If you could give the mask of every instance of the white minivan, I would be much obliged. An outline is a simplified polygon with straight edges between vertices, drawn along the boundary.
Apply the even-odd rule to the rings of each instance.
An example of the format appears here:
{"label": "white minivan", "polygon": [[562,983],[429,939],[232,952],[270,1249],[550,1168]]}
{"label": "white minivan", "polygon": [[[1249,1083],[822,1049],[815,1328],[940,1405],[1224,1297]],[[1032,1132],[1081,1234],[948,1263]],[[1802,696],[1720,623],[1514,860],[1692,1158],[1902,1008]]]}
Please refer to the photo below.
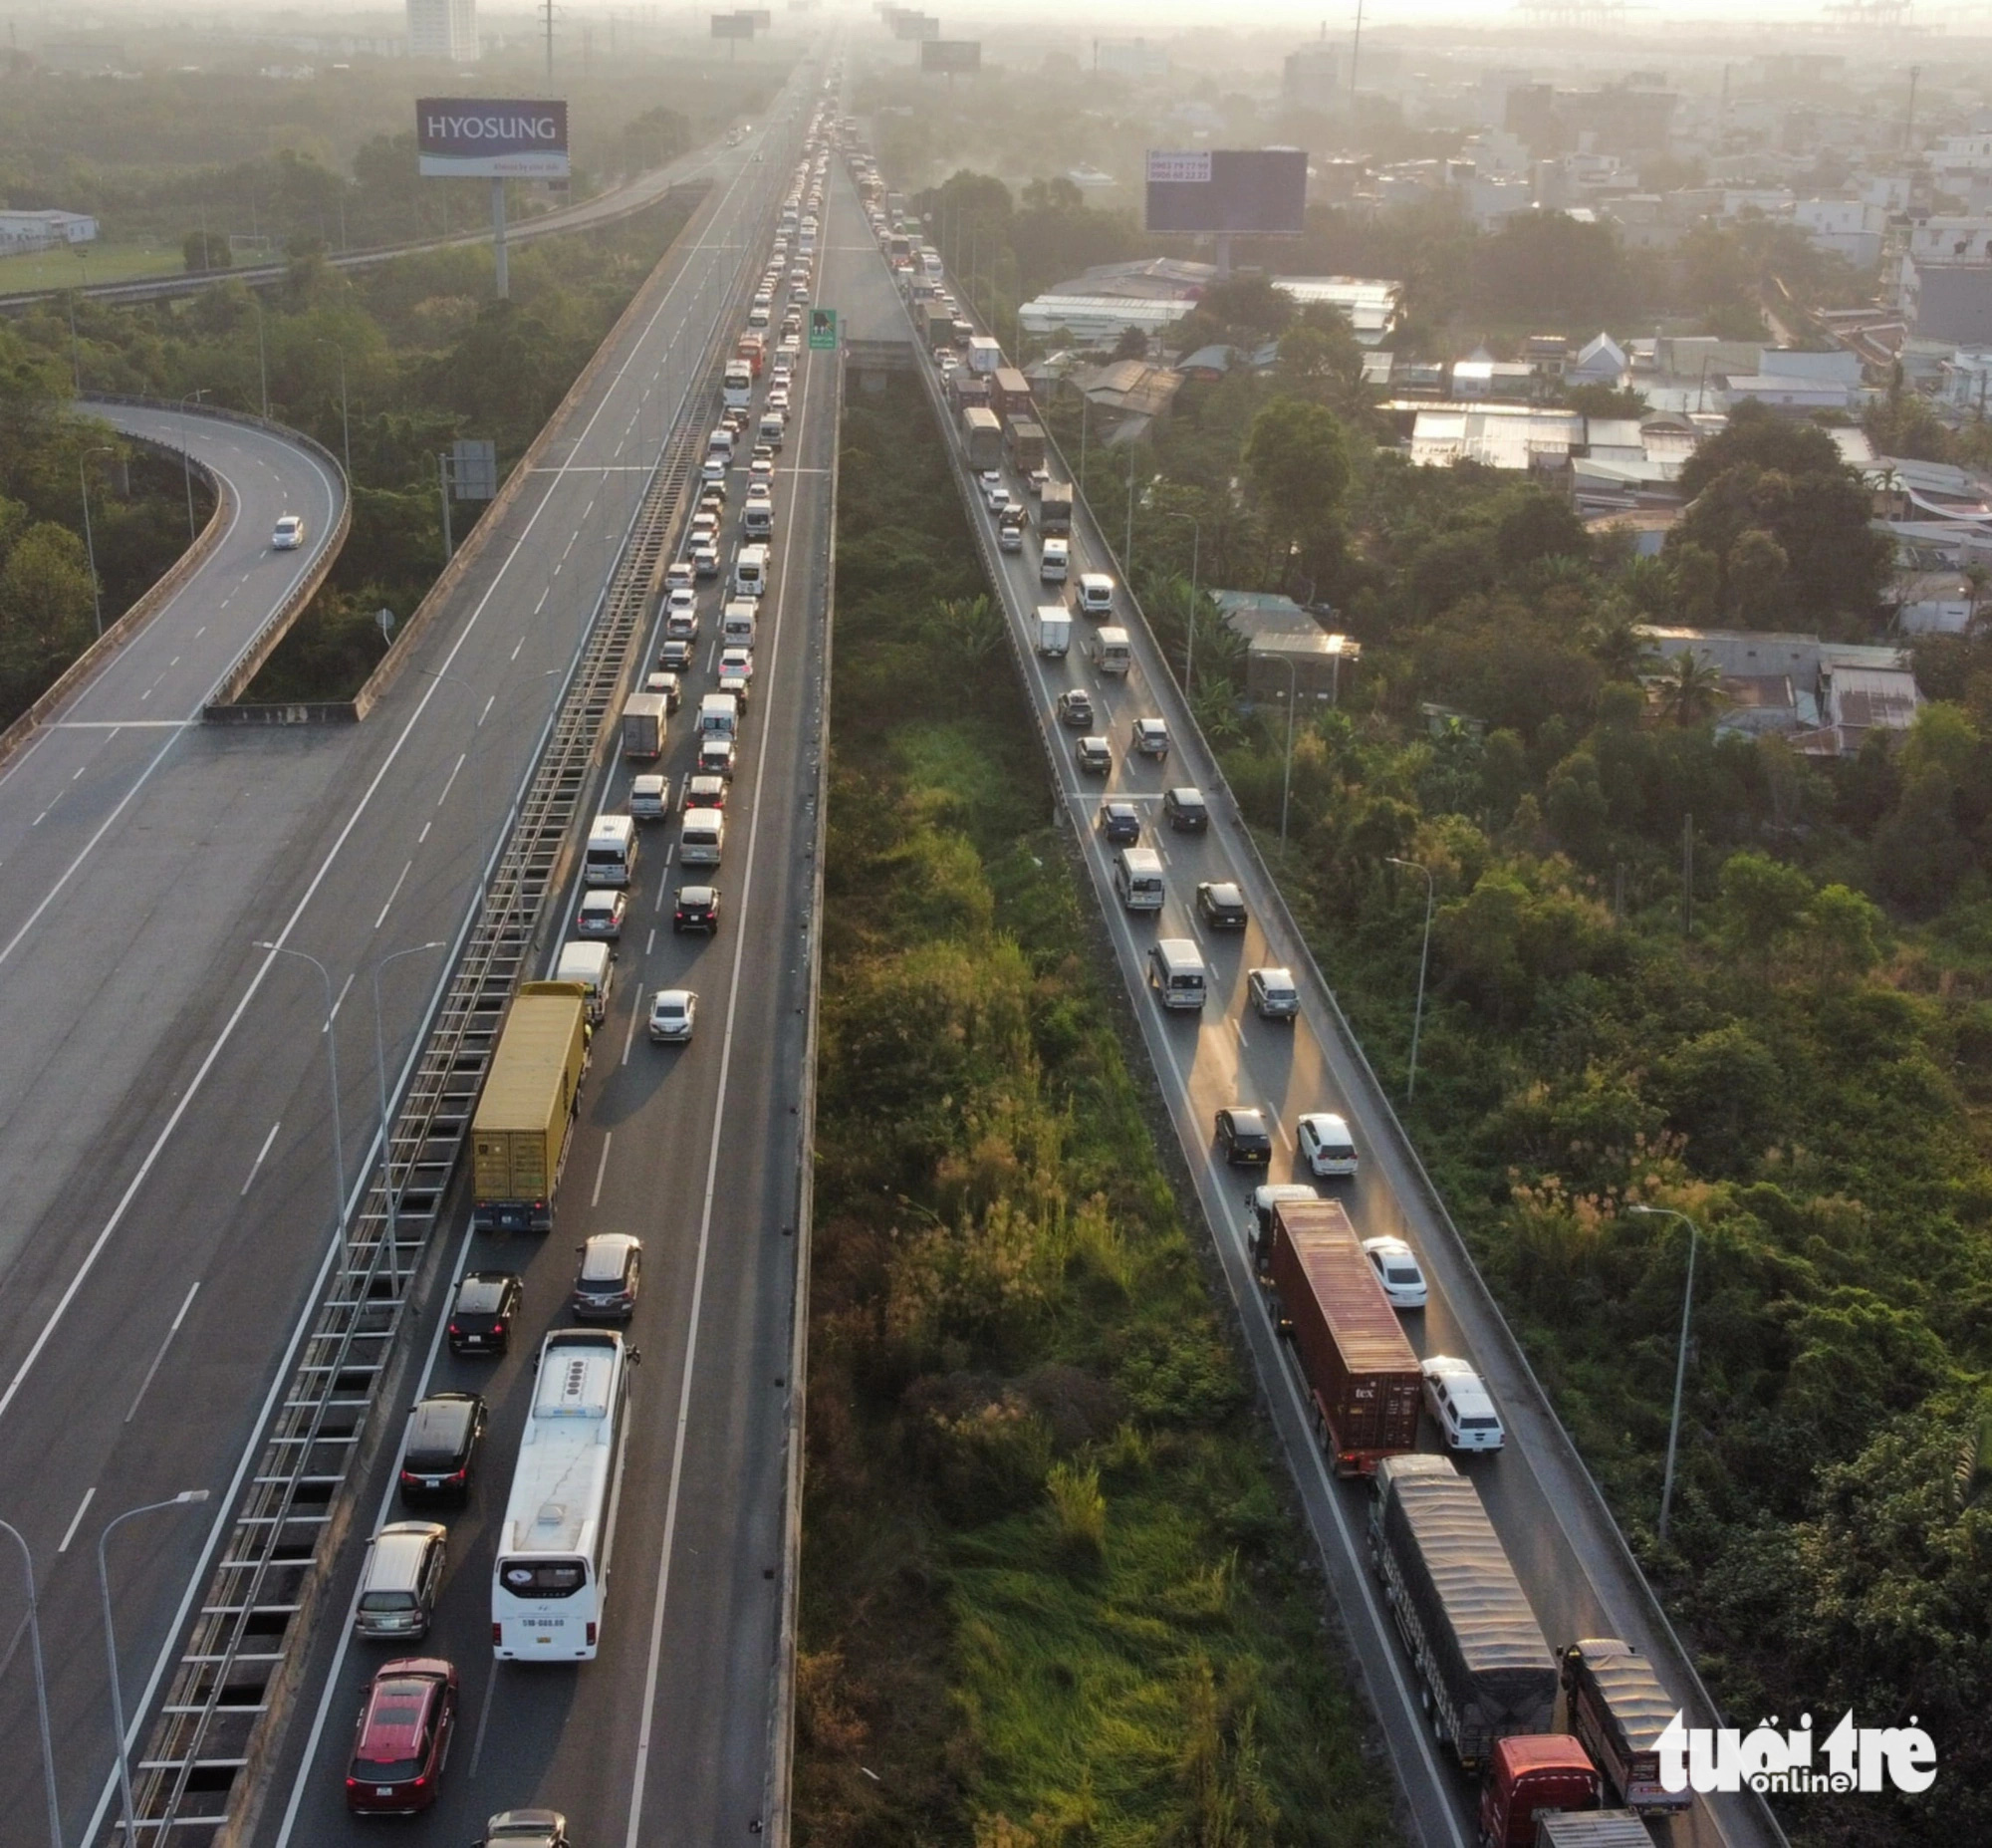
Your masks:
{"label": "white minivan", "polygon": [[768,578],[768,548],[760,543],[741,547],[735,562],[733,590],[736,597],[757,599],[766,593]]}
{"label": "white minivan", "polygon": [[1131,912],[1160,911],[1165,904],[1165,885],[1163,864],[1159,854],[1151,848],[1133,846],[1120,849],[1116,860],[1114,874],[1116,889],[1123,908]]}
{"label": "white minivan", "polygon": [[1149,953],[1148,982],[1166,1009],[1201,1009],[1205,999],[1207,980],[1206,969],[1196,942],[1187,938],[1163,938],[1152,944]]}
{"label": "white minivan", "polygon": [[679,860],[681,865],[719,865],[722,857],[725,829],[724,812],[718,809],[686,808],[681,817]]}
{"label": "white minivan", "polygon": [[585,1011],[591,1023],[599,1025],[605,1017],[612,987],[615,957],[611,946],[606,942],[573,940],[563,945],[552,976],[553,981],[579,983],[586,991]]}
{"label": "white minivan", "polygon": [[590,830],[584,858],[584,884],[591,889],[619,889],[628,887],[632,880],[638,852],[638,839],[635,824],[628,815],[604,815],[597,816]]}

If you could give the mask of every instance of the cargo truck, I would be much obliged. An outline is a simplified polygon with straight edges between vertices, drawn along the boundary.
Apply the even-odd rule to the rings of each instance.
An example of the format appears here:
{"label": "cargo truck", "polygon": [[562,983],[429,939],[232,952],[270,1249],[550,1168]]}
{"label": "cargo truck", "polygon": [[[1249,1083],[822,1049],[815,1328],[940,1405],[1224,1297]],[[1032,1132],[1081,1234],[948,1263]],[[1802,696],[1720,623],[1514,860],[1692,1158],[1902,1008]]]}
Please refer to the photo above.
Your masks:
{"label": "cargo truck", "polygon": [[1042,426],[1027,418],[1006,421],[1004,434],[1011,461],[1019,472],[1026,475],[1044,466],[1047,451],[1046,436]]}
{"label": "cargo truck", "polygon": [[1537,1848],[1539,1820],[1551,1813],[1596,1810],[1602,1796],[1599,1773],[1580,1742],[1568,1734],[1516,1734],[1496,1741],[1489,1755],[1478,1807],[1478,1840],[1481,1848]]}
{"label": "cargo truck", "polygon": [[498,1041],[472,1123],[473,1223],[478,1229],[498,1231],[550,1231],[553,1225],[553,1197],[569,1146],[588,1058],[587,991],[580,982],[521,983]]}
{"label": "cargo truck", "polygon": [[1035,611],[1036,651],[1042,656],[1053,659],[1064,657],[1069,653],[1072,623],[1069,611],[1062,605],[1039,605]]}
{"label": "cargo truck", "polygon": [[1004,366],[997,369],[991,376],[991,406],[1007,424],[1012,421],[1032,418],[1033,412],[1030,384],[1022,371],[1013,367]]}
{"label": "cargo truck", "polygon": [[938,352],[952,345],[954,333],[954,322],[952,311],[936,303],[929,302],[922,308],[920,318],[923,323],[926,342],[930,351]]}
{"label": "cargo truck", "polygon": [[1072,529],[1073,491],[1070,482],[1046,481],[1039,494],[1038,528],[1042,537],[1069,537]]}
{"label": "cargo truck", "polygon": [[1368,1529],[1370,1558],[1422,1686],[1434,1732],[1469,1772],[1484,1766],[1500,1738],[1549,1732],[1558,1691],[1558,1665],[1471,1481],[1442,1454],[1412,1453],[1378,1460]]}
{"label": "cargo truck", "polygon": [[989,336],[974,336],[969,342],[967,355],[968,371],[978,375],[993,375],[1003,364],[1003,357],[999,342]]}
{"label": "cargo truck", "polygon": [[1383,1457],[1417,1447],[1422,1377],[1416,1360],[1342,1202],[1317,1198],[1276,1201],[1253,1250],[1260,1281],[1269,1286],[1268,1308],[1278,1330],[1292,1340],[1311,1401],[1317,1431],[1338,1475],[1370,1474]]}
{"label": "cargo truck", "polygon": [[641,692],[631,695],[624,704],[622,716],[622,752],[627,759],[653,760],[662,754],[666,742],[667,702],[664,693]]}
{"label": "cargo truck", "polygon": [[961,424],[964,446],[970,466],[978,470],[998,469],[1003,463],[1003,449],[1000,424],[994,412],[984,407],[971,405],[961,411]]}
{"label": "cargo truck", "polygon": [[1552,1813],[1541,1817],[1532,1848],[1652,1848],[1653,1837],[1637,1814],[1629,1810],[1596,1810],[1589,1813]]}
{"label": "cargo truck", "polygon": [[1657,1740],[1680,1706],[1664,1691],[1647,1658],[1623,1642],[1613,1638],[1589,1638],[1574,1642],[1561,1651],[1561,1676],[1568,1727],[1600,1768],[1618,1801],[1640,1813],[1686,1809],[1692,1801],[1690,1791],[1667,1792],[1659,1780]]}

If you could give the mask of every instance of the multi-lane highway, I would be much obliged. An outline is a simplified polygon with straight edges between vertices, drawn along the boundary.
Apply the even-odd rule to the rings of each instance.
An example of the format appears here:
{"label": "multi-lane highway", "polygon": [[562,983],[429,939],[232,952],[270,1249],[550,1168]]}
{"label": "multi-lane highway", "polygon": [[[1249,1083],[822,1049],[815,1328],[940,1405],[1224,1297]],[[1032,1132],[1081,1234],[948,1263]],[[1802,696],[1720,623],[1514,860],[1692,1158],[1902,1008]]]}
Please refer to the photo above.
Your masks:
{"label": "multi-lane highway", "polygon": [[[148,1515],[113,1538],[110,1583],[130,1734],[141,1734],[146,1708],[332,1246],[335,1173],[357,1192],[376,1131],[374,981],[380,970],[382,1058],[391,1087],[441,969],[430,953],[380,967],[389,952],[456,935],[622,542],[638,493],[728,318],[745,266],[759,261],[794,126],[716,158],[714,189],[611,340],[602,370],[567,411],[526,492],[480,529],[477,554],[410,670],[361,727],[240,731],[185,726],[212,682],[98,676],[83,710],[122,751],[156,707],[173,720],[117,782],[62,754],[100,733],[53,730],[13,770],[15,792],[54,770],[61,800],[4,812],[7,921],[0,997],[9,1031],[0,1144],[8,1314],[0,1351],[0,1513],[26,1535],[40,1583],[66,1839],[107,1813],[113,1752],[94,1547],[109,1518],[186,1487],[211,1489],[212,1503]],[[0,1788],[17,1818],[40,1814],[41,1771],[18,1572],[0,1552],[0,1624],[13,1645],[0,1672]],[[84,821],[62,852],[27,861],[66,813]],[[327,1050],[339,1059],[337,1165]]]}
{"label": "multi-lane highway", "polygon": [[[1121,590],[1114,618],[1132,634],[1134,665],[1126,675],[1096,672],[1083,648],[1094,623],[1075,613],[1071,654],[1051,660],[1034,653],[1036,605],[1071,600],[1072,585],[1042,585],[1035,529],[1018,555],[998,552],[994,527],[957,458],[969,518],[1008,615],[1027,689],[1048,741],[1058,790],[1104,911],[1112,942],[1323,1554],[1362,1676],[1387,1734],[1416,1835],[1430,1848],[1462,1848],[1473,1839],[1472,1790],[1433,1741],[1420,1710],[1416,1682],[1363,1555],[1368,1488],[1330,1478],[1289,1347],[1275,1338],[1246,1254],[1251,1181],[1310,1182],[1293,1140],[1300,1114],[1335,1111],[1355,1124],[1363,1163],[1354,1182],[1319,1184],[1344,1199],[1362,1237],[1399,1235],[1415,1248],[1431,1285],[1429,1306],[1404,1318],[1414,1349],[1469,1359],[1488,1381],[1510,1434],[1506,1452],[1465,1461],[1552,1647],[1586,1636],[1620,1636],[1648,1654],[1693,1716],[1698,1707],[1678,1650],[1651,1618],[1632,1566],[1458,1240],[1447,1228],[1252,848],[1169,672]],[[1123,910],[1113,886],[1111,849],[1094,824],[1107,795],[1132,800],[1166,869],[1167,901],[1160,913]],[[1753,1848],[1778,1838],[1760,1804],[1748,1797],[1704,1799],[1670,1826],[1674,1848]],[[1160,936],[1196,939],[1211,977],[1202,1013],[1164,1011],[1147,990],[1147,948]],[[1214,1113],[1231,1104],[1262,1108],[1280,1127],[1271,1174],[1227,1168],[1213,1141]],[[1054,704],[1066,688],[1088,689],[1114,754],[1106,777],[1080,770]],[[1262,964],[1290,966],[1300,979],[1304,1012],[1296,1023],[1257,1019],[1246,997],[1247,971]],[[1194,908],[1198,882],[1231,880],[1243,887],[1252,921],[1243,932],[1210,930]],[[1211,802],[1212,826],[1204,835],[1171,831],[1159,811],[1165,788],[1201,784]],[[1081,506],[1072,535],[1071,573],[1116,570],[1114,556]],[[1129,750],[1132,721],[1157,715],[1167,722],[1175,747],[1164,764]],[[1009,492],[1024,497],[1026,483],[1005,470]],[[921,360],[932,393],[939,377]]]}
{"label": "multi-lane highway", "polygon": [[[432,1339],[418,1390],[476,1391],[492,1408],[486,1473],[464,1513],[450,1515],[452,1565],[429,1647],[455,1661],[462,1680],[462,1736],[432,1829],[453,1840],[507,1805],[551,1805],[566,1812],[578,1842],[699,1842],[748,1837],[764,1820],[780,1742],[773,1732],[801,1149],[816,808],[822,747],[826,578],[838,392],[837,360],[805,357],[773,477],[777,521],[768,592],[760,603],[752,684],[717,874],[677,867],[674,820],[646,823],[607,1020],[598,1035],[553,1236],[460,1234],[456,1267],[517,1269],[527,1284],[519,1337],[504,1360],[456,1359]],[[628,1336],[643,1356],[633,1389],[600,1656],[571,1669],[493,1663],[490,1648],[492,1544],[533,1380],[533,1347],[564,1315],[579,1241],[600,1232],[632,1232],[644,1240],[645,1280]],[[346,1817],[342,1781],[366,1679],[389,1651],[329,1633],[310,1678],[323,1692],[276,1777],[288,1804],[276,1843],[372,1840],[373,1825]],[[816,300],[882,319],[897,307],[846,200],[815,271]],[[690,719],[712,680],[722,587],[700,592],[700,634],[662,768],[678,793],[696,754]],[[650,994],[668,985],[698,994],[696,1036],[683,1047],[650,1044],[643,1021]],[[669,921],[675,887],[710,877],[723,896],[716,935],[675,937]],[[615,765],[598,799],[603,813],[624,809],[631,767]],[[733,469],[723,530],[729,552],[737,535],[743,465]],[[383,1475],[371,1489],[369,1521],[398,1515]]]}

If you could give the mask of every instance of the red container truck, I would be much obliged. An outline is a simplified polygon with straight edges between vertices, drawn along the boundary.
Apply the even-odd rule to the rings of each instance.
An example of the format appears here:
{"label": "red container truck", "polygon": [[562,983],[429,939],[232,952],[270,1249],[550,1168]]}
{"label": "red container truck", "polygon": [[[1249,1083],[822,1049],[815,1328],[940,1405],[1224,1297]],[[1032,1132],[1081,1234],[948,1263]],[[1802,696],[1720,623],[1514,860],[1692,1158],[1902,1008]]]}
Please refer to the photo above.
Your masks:
{"label": "red container truck", "polygon": [[1601,1798],[1600,1776],[1581,1743],[1565,1733],[1513,1735],[1496,1740],[1489,1755],[1478,1809],[1478,1841],[1481,1848],[1537,1848],[1539,1818],[1552,1813],[1596,1811]]}
{"label": "red container truck", "polygon": [[1269,1309],[1280,1332],[1291,1337],[1310,1394],[1318,1432],[1338,1475],[1370,1474],[1381,1457],[1417,1448],[1421,1379],[1415,1356],[1339,1200],[1280,1201],[1273,1209],[1266,1234],[1256,1241],[1255,1253],[1262,1282],[1270,1285]]}

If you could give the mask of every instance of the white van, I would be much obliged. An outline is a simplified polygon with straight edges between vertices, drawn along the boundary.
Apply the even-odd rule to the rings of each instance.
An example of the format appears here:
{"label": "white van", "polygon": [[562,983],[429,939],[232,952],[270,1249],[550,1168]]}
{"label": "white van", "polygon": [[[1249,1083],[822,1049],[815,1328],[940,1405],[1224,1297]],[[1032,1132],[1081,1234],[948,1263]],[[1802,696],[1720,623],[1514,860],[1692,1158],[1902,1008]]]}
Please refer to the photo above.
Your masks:
{"label": "white van", "polygon": [[1069,540],[1052,536],[1043,542],[1040,566],[1041,583],[1064,583],[1069,576]]}
{"label": "white van", "polygon": [[626,888],[631,884],[638,853],[638,839],[635,824],[628,815],[599,815],[592,825],[585,852],[584,883],[588,888]]}
{"label": "white van", "polygon": [[586,1010],[588,1019],[598,1026],[605,1017],[613,981],[614,953],[606,942],[575,940],[563,945],[552,976],[553,981],[580,983],[586,991]]}
{"label": "white van", "polygon": [[1097,672],[1103,675],[1127,675],[1131,666],[1131,649],[1127,630],[1117,626],[1105,626],[1088,634],[1085,641],[1085,650]]}
{"label": "white van", "polygon": [[1150,947],[1148,962],[1148,982],[1166,1009],[1201,1009],[1205,999],[1207,979],[1205,968],[1196,941],[1185,938],[1162,938]]}
{"label": "white van", "polygon": [[1087,616],[1104,617],[1111,614],[1114,606],[1115,581],[1108,573],[1086,572],[1080,575],[1076,607]]}
{"label": "white van", "polygon": [[730,461],[734,454],[734,437],[732,431],[721,425],[711,432],[708,439],[708,454],[722,454]]}
{"label": "white van", "polygon": [[757,440],[779,450],[783,447],[787,419],[778,411],[771,411],[763,414],[759,422]]}
{"label": "white van", "polygon": [[754,603],[742,600],[726,602],[722,612],[721,633],[722,646],[754,647],[757,624],[757,610]]}
{"label": "white van", "polygon": [[1150,848],[1135,846],[1120,849],[1116,860],[1114,874],[1116,889],[1123,908],[1131,912],[1162,910],[1165,900],[1164,868],[1159,853]]}
{"label": "white van", "polygon": [[762,540],[771,538],[774,520],[773,504],[771,499],[751,498],[744,505],[742,515],[742,530],[749,539]]}
{"label": "white van", "polygon": [[742,546],[735,562],[733,591],[736,597],[758,599],[766,592],[768,579],[768,548],[761,543]]}
{"label": "white van", "polygon": [[738,738],[740,706],[737,696],[728,692],[714,692],[701,696],[698,733],[701,740],[714,735],[734,740]]}
{"label": "white van", "polygon": [[715,809],[689,808],[683,811],[681,821],[679,859],[681,865],[720,865],[724,843],[725,819],[723,811]]}

